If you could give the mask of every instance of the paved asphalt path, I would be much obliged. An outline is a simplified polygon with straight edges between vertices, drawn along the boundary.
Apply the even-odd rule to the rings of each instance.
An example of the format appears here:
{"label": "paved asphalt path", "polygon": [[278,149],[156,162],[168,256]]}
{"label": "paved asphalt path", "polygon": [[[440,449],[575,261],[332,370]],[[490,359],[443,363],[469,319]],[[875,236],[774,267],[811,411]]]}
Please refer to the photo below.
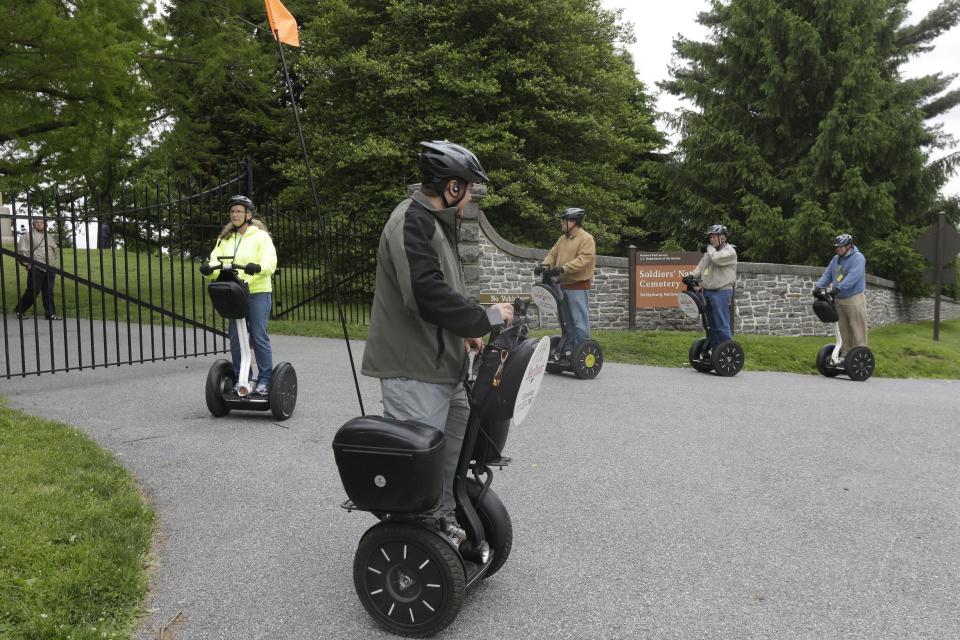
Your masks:
{"label": "paved asphalt path", "polygon": [[[461,639],[746,638],[954,639],[960,632],[960,381],[869,380],[866,384],[819,377],[745,371],[732,380],[676,369],[608,364],[594,382],[548,375],[527,422],[514,429],[507,447],[515,465],[496,474],[494,486],[510,510],[516,532],[513,554],[501,572],[468,593],[459,616],[441,637]],[[159,515],[155,573],[138,639],[156,638],[158,627],[183,612],[165,639],[363,639],[391,637],[375,628],[354,594],[350,570],[356,543],[373,518],[337,508],[344,497],[330,447],[335,430],[359,411],[343,343],[338,341],[274,336],[275,358],[294,361],[301,381],[295,417],[282,424],[261,413],[212,418],[204,406],[203,385],[211,357],[3,381],[2,392],[19,409],[74,424],[113,452],[138,477]],[[374,380],[360,379],[367,412],[378,411],[379,391]],[[364,345],[353,343],[357,361]]]}

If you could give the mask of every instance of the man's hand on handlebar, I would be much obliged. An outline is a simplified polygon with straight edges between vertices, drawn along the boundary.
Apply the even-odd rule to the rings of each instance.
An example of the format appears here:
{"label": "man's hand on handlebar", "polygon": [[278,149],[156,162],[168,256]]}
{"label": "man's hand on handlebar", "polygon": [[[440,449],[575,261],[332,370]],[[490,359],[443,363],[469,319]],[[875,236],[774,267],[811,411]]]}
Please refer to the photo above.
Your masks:
{"label": "man's hand on handlebar", "polygon": [[538,276],[542,275],[547,268],[545,265],[537,265],[539,266],[535,267],[533,271],[534,275]]}
{"label": "man's hand on handlebar", "polygon": [[497,309],[500,313],[504,326],[508,325],[512,322],[514,315],[514,307],[512,303],[499,303],[492,305],[492,308]]}
{"label": "man's hand on handlebar", "polygon": [[256,263],[247,263],[243,268],[244,272],[248,275],[253,275],[261,271],[261,266]]}
{"label": "man's hand on handlebar", "polygon": [[564,270],[562,266],[556,266],[547,270],[547,273],[552,277],[556,278],[563,274]]}
{"label": "man's hand on handlebar", "polygon": [[200,273],[204,276],[208,276],[212,274],[215,269],[214,267],[204,262],[199,268]]}

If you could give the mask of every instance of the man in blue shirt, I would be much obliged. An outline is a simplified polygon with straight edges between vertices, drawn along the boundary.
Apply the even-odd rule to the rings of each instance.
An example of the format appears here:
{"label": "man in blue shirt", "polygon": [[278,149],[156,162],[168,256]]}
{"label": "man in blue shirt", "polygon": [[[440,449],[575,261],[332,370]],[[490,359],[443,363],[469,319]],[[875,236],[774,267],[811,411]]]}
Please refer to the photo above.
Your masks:
{"label": "man in blue shirt", "polygon": [[836,236],[834,243],[836,253],[815,285],[819,288],[826,288],[834,294],[839,319],[838,323],[843,344],[841,355],[858,346],[867,346],[867,310],[864,291],[866,287],[865,257],[853,243],[853,237],[847,233]]}

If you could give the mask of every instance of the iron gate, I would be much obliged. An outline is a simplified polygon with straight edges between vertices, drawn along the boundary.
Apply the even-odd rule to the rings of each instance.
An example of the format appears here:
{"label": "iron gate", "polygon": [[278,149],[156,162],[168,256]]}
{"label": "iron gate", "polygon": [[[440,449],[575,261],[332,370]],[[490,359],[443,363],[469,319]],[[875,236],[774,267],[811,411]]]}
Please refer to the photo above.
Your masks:
{"label": "iron gate", "polygon": [[[207,256],[226,220],[225,203],[232,194],[250,194],[254,180],[249,163],[243,163],[234,177],[203,189],[192,183],[154,183],[147,187],[128,187],[112,198],[73,197],[48,189],[13,195],[10,215],[18,242],[38,220],[47,231],[38,250],[54,265],[17,254],[17,243],[0,245],[0,319],[4,338],[0,375],[10,377],[140,363],[220,353],[227,349],[225,321],[214,312],[197,267]],[[319,224],[312,217],[289,214],[268,202],[258,209],[277,246],[279,265],[274,278],[274,319],[337,321],[332,281],[336,276],[348,323],[367,323],[372,295],[378,230],[327,225],[327,237],[335,261],[332,270],[325,263]],[[54,310],[46,309],[40,292],[22,319],[16,315],[24,292],[36,287],[40,270],[52,275]]]}

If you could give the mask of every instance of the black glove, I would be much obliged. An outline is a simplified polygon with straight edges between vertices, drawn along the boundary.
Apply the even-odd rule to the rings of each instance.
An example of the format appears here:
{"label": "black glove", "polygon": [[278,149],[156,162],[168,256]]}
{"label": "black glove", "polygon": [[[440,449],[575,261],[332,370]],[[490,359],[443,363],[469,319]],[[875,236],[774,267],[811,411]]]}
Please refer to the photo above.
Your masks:
{"label": "black glove", "polygon": [[208,276],[212,274],[214,270],[214,267],[210,265],[205,263],[200,266],[199,269],[200,273],[205,276]]}
{"label": "black glove", "polygon": [[261,271],[261,265],[254,263],[249,263],[244,266],[244,272],[248,275],[253,275]]}
{"label": "black glove", "polygon": [[563,267],[559,266],[549,268],[548,273],[550,276],[555,278],[560,276],[564,271]]}
{"label": "black glove", "polygon": [[534,268],[533,273],[538,276],[543,274],[544,271],[546,267],[542,265],[538,265],[538,266]]}

